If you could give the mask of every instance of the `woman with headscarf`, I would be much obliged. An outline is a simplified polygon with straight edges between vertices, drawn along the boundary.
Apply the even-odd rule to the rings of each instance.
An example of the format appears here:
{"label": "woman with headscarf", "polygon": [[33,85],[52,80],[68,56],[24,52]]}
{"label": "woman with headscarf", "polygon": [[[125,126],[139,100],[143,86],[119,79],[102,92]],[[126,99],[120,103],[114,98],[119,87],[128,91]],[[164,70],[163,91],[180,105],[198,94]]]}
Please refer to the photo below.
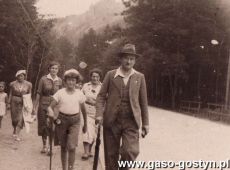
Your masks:
{"label": "woman with headscarf", "polygon": [[13,138],[14,136],[15,140],[19,141],[21,140],[19,137],[20,130],[22,129],[24,124],[23,115],[22,108],[23,110],[23,95],[27,94],[31,94],[32,88],[32,84],[29,82],[25,80],[26,76],[26,70],[19,70],[16,74],[16,81],[11,82],[10,85],[9,101],[11,110],[11,114],[13,129]]}
{"label": "woman with headscarf", "polygon": [[101,88],[101,84],[100,79],[102,75],[102,73],[100,69],[95,68],[90,71],[90,82],[84,84],[82,88],[82,90],[86,97],[86,101],[85,104],[87,116],[87,121],[88,129],[86,133],[83,133],[83,138],[84,154],[82,155],[82,159],[85,160],[89,159],[88,158],[93,156],[91,150],[94,142],[96,138],[97,130],[95,123],[95,118],[96,110],[95,106],[96,102],[96,98]]}
{"label": "woman with headscarf", "polygon": [[37,113],[38,123],[38,135],[42,137],[43,147],[41,151],[41,153],[45,153],[50,154],[49,147],[47,147],[47,138],[49,135],[49,131],[47,123],[47,109],[50,104],[52,100],[52,95],[56,93],[62,86],[62,79],[57,76],[59,69],[60,65],[57,61],[53,61],[49,64],[48,68],[49,74],[46,75],[41,78],[38,86],[36,98],[34,104],[34,113]]}

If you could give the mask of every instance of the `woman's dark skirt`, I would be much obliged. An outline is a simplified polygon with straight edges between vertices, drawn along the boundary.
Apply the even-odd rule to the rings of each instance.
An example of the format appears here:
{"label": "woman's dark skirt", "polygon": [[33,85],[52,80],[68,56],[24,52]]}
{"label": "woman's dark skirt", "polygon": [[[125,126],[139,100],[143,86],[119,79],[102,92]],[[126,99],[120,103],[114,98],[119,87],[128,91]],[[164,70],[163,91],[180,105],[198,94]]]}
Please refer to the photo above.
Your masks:
{"label": "woman's dark skirt", "polygon": [[23,128],[24,123],[23,118],[22,107],[23,109],[23,102],[22,97],[12,96],[11,103],[11,115],[12,123],[13,127],[18,127]]}

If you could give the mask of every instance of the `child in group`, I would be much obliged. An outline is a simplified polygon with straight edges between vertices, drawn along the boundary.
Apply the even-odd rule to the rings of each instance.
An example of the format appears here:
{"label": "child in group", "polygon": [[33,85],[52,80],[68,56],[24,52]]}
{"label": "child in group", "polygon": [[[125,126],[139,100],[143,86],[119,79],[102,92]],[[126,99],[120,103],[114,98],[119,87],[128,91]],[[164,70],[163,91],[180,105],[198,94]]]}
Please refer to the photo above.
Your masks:
{"label": "child in group", "polygon": [[1,124],[3,117],[6,113],[6,103],[8,102],[8,98],[7,93],[4,92],[5,88],[5,82],[1,81],[0,84],[0,127],[1,129]]}
{"label": "child in group", "polygon": [[[53,100],[48,108],[48,116],[53,119],[55,124],[56,124],[55,129],[56,141],[54,141],[55,145],[61,145],[61,156],[62,166],[63,170],[73,170],[75,159],[75,149],[78,144],[78,137],[80,125],[80,112],[82,112],[84,121],[83,132],[85,133],[87,130],[87,118],[84,103],[86,99],[85,95],[80,90],[75,88],[80,79],[80,75],[78,71],[74,69],[69,69],[64,74],[65,87],[59,90],[53,95]],[[59,114],[56,116],[53,110],[56,105],[59,109]]]}

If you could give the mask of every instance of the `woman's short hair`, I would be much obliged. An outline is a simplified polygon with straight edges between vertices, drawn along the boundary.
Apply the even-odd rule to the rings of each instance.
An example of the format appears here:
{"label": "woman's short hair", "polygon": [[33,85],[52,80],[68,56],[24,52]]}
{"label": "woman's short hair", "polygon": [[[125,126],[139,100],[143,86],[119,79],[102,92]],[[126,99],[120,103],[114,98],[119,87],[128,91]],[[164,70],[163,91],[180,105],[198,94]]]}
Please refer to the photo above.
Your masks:
{"label": "woman's short hair", "polygon": [[95,68],[91,70],[90,69],[89,76],[92,77],[92,74],[95,73],[99,74],[100,78],[102,77],[102,70],[98,68]]}
{"label": "woman's short hair", "polygon": [[78,71],[74,69],[69,69],[71,70],[67,70],[64,74],[64,81],[67,82],[65,81],[69,78],[75,78],[77,80],[77,84],[80,80],[81,82],[81,75]]}
{"label": "woman's short hair", "polygon": [[53,66],[58,65],[56,66],[60,67],[60,63],[56,61],[51,61],[48,65],[48,71],[50,71],[50,68]]}

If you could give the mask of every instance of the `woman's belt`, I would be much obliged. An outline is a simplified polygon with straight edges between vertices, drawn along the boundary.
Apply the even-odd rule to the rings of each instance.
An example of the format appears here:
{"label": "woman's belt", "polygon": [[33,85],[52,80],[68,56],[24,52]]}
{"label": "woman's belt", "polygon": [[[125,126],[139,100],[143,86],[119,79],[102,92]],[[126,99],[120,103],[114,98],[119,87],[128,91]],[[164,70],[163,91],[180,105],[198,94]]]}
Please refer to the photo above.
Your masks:
{"label": "woman's belt", "polygon": [[22,95],[12,95],[12,97],[22,97]]}
{"label": "woman's belt", "polygon": [[60,115],[70,117],[76,116],[80,113],[71,114],[68,114],[60,112],[59,113]]}

